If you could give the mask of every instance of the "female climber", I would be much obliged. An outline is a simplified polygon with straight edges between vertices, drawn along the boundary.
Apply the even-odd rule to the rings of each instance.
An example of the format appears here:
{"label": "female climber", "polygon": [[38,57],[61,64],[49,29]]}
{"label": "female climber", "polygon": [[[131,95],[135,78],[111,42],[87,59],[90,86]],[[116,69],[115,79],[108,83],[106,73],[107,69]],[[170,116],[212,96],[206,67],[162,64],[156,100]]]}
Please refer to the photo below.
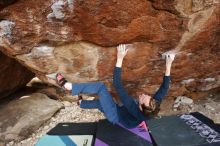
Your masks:
{"label": "female climber", "polygon": [[143,94],[139,95],[138,99],[136,101],[133,97],[129,96],[122,84],[121,78],[122,66],[123,60],[127,53],[129,49],[123,43],[117,47],[117,59],[116,64],[114,69],[113,80],[113,84],[119,96],[120,100],[120,104],[115,103],[112,97],[106,87],[102,82],[98,82],[80,83],[73,84],[67,81],[62,74],[58,73],[56,76],[57,83],[66,90],[71,90],[72,95],[87,94],[97,94],[99,98],[92,100],[83,100],[79,95],[78,105],[82,108],[88,109],[95,108],[99,109],[105,115],[109,122],[114,124],[119,123],[128,128],[132,128],[136,127],[142,123],[146,120],[149,119],[150,115],[157,113],[159,110],[160,104],[163,99],[166,95],[168,91],[169,87],[170,77],[171,66],[175,56],[174,54],[166,54],[166,69],[162,84],[156,93],[152,96],[146,95],[148,94]]}

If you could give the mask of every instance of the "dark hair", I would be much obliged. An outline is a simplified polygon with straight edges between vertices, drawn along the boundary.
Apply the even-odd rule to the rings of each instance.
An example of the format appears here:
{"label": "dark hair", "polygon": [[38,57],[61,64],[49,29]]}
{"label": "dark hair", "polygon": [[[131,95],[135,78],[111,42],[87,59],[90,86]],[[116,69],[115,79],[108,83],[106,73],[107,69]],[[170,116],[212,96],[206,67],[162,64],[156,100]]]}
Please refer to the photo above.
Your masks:
{"label": "dark hair", "polygon": [[159,114],[160,108],[160,103],[154,99],[152,97],[149,102],[149,106],[145,106],[143,103],[141,106],[143,110],[143,113],[148,116],[157,116],[158,112]]}

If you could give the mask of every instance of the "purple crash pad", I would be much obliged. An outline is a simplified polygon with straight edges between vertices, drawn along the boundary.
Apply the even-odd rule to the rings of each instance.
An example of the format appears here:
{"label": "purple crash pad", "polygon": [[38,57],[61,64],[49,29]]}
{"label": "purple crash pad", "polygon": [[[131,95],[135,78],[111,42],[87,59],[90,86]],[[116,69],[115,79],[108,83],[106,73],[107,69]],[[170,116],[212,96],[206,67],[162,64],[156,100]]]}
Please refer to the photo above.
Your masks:
{"label": "purple crash pad", "polygon": [[[152,143],[152,140],[148,131],[146,128],[139,127],[131,128],[129,129],[125,127],[121,124],[117,124],[117,126],[121,127],[127,130],[128,131],[133,133],[144,139],[150,143]],[[94,146],[110,146],[107,144],[103,141],[98,138],[97,139],[96,137]]]}
{"label": "purple crash pad", "polygon": [[119,126],[120,126],[135,134],[143,138],[151,143],[152,143],[152,142],[149,132],[144,128],[137,127],[129,129],[120,124]]}
{"label": "purple crash pad", "polygon": [[97,138],[96,137],[94,146],[108,146],[106,143],[101,140]]}

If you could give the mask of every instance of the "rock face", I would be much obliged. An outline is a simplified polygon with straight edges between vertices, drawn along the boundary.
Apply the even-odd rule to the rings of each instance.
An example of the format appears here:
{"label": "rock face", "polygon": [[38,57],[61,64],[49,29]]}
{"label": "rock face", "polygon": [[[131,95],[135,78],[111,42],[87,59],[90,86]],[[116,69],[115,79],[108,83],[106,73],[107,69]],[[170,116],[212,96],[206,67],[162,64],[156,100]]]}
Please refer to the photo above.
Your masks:
{"label": "rock face", "polygon": [[7,105],[1,108],[0,113],[0,127],[1,125],[0,134],[0,143],[8,142],[12,140],[16,140],[17,141],[27,137],[36,130],[46,121],[51,118],[54,114],[56,112],[63,106],[60,102],[50,99],[45,95],[40,93],[36,93],[30,95],[24,96],[17,100],[15,100],[11,102]]}
{"label": "rock face", "polygon": [[1,9],[17,1],[18,0],[0,0],[0,9]]}
{"label": "rock face", "polygon": [[33,78],[34,74],[16,61],[15,59],[12,59],[0,52],[0,84],[0,98],[2,98],[10,94],[15,91],[24,86]]}
{"label": "rock face", "polygon": [[0,13],[0,38],[1,51],[18,60],[27,66],[41,79],[46,82],[55,83],[46,77],[46,74],[61,72],[72,82],[80,82],[102,80],[111,86],[112,73],[116,57],[116,51],[115,46],[121,43],[128,43],[130,50],[127,55],[123,66],[123,79],[127,89],[133,94],[140,89],[150,93],[154,93],[162,80],[162,76],[164,71],[164,62],[160,59],[162,53],[173,50],[178,52],[177,57],[172,69],[172,79],[171,94],[178,95],[191,91],[202,91],[212,89],[220,86],[220,62],[219,64],[220,56],[220,4],[219,0],[168,0],[151,0],[147,1],[139,0],[112,0],[106,1],[98,0],[94,1],[70,0],[19,0],[19,1],[3,9]]}

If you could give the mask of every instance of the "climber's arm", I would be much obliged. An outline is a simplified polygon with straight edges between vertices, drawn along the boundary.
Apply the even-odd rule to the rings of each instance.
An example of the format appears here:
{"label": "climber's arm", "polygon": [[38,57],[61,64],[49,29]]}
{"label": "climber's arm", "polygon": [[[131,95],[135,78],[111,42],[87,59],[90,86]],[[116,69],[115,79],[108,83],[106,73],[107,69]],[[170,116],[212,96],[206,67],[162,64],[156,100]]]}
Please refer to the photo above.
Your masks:
{"label": "climber's arm", "polygon": [[163,81],[159,89],[154,96],[154,100],[155,99],[159,102],[161,102],[164,97],[165,97],[167,93],[169,88],[170,76],[171,69],[172,63],[174,59],[175,55],[173,54],[170,54],[166,55],[166,69],[165,74],[163,78]]}

